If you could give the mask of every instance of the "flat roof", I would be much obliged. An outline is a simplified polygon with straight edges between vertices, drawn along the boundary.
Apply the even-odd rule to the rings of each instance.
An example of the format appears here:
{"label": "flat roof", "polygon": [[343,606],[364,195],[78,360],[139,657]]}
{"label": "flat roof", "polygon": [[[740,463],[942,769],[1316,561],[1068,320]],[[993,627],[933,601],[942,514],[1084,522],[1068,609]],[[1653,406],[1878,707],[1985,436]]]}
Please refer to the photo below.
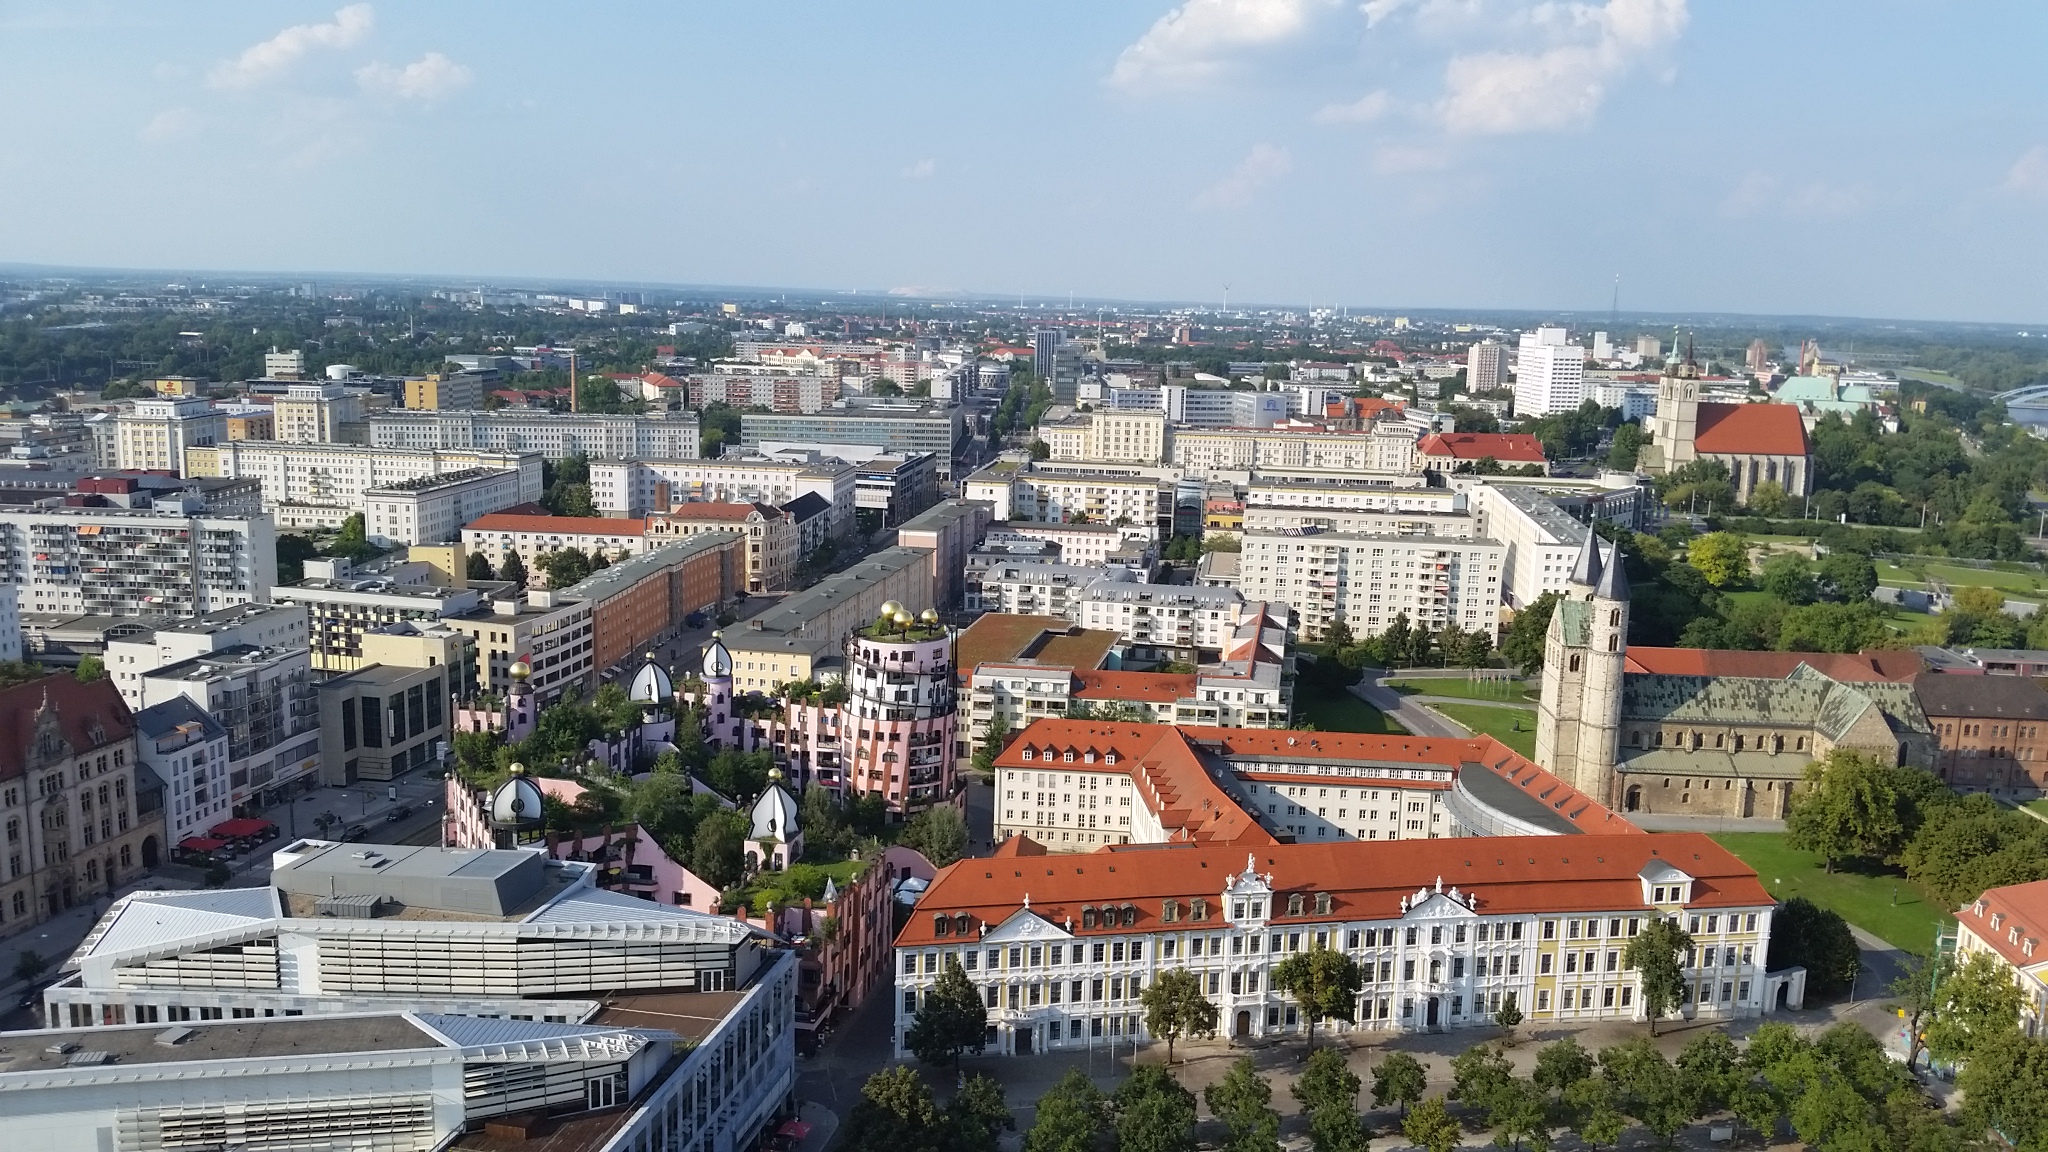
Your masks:
{"label": "flat roof", "polygon": [[[286,1056],[303,1057],[320,1053],[364,1053],[446,1048],[442,1042],[399,1013],[382,1015],[277,1017],[172,1025],[154,1024],[59,1030],[35,1030],[0,1033],[0,1073],[62,1070],[83,1052],[107,1053],[114,1064],[147,1064],[220,1060],[244,1060]],[[184,1033],[175,1044],[160,1044],[157,1038]],[[51,1047],[75,1046],[70,1052],[51,1052]]]}
{"label": "flat roof", "polygon": [[694,1045],[718,1027],[747,994],[749,990],[730,990],[715,992],[658,991],[606,996],[602,1009],[587,1023],[606,1027],[664,1029],[678,1034]]}

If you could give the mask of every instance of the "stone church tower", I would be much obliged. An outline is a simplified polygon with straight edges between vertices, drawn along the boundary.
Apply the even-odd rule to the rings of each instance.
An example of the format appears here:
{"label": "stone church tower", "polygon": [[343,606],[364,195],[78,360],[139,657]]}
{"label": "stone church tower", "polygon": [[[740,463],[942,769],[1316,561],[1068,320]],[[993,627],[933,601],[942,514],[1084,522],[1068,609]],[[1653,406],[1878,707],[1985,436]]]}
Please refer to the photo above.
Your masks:
{"label": "stone church tower", "polygon": [[1659,380],[1656,411],[1647,428],[1654,446],[1644,463],[1647,470],[1660,474],[1670,472],[1696,459],[1699,409],[1699,370],[1689,351],[1681,358],[1675,333],[1672,350]]}
{"label": "stone church tower", "polygon": [[1603,553],[1596,534],[1589,530],[1572,572],[1571,581],[1552,616],[1546,638],[1538,715],[1536,762],[1605,806],[1618,807],[1619,787],[1616,774],[1630,595],[1618,543]]}

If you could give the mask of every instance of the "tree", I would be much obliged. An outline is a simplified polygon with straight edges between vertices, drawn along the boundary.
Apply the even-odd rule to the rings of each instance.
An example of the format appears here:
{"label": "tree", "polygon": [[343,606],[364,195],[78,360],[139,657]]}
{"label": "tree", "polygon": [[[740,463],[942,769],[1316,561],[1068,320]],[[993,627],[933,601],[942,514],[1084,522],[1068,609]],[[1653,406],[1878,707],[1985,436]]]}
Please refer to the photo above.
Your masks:
{"label": "tree", "polygon": [[1651,918],[1638,935],[1628,940],[1623,959],[1625,967],[1637,972],[1642,1003],[1648,1022],[1651,1036],[1655,1036],[1658,1017],[1676,1008],[1686,986],[1680,965],[1681,957],[1693,950],[1695,941],[1674,922],[1663,918]]}
{"label": "tree", "polygon": [[2048,1147],[2048,1040],[2023,1036],[2015,1029],[1988,1036],[1975,1046],[1973,1055],[1958,1075],[1957,1084],[1964,1094],[1966,1111],[1980,1131],[1995,1128],[2023,1152],[2040,1152]]}
{"label": "tree", "polygon": [[1357,962],[1348,955],[1328,948],[1318,947],[1293,954],[1272,969],[1271,987],[1295,998],[1308,1022],[1308,1043],[1313,1047],[1315,1027],[1321,1019],[1333,1018],[1355,1023],[1357,998],[1363,986],[1363,976]]}
{"label": "tree", "polygon": [[1175,1042],[1185,1036],[1212,1036],[1216,1030],[1219,1010],[1204,995],[1201,979],[1183,967],[1163,971],[1139,995],[1145,1011],[1147,1029],[1152,1036],[1165,1039],[1167,1044],[1167,1064],[1173,1063]]}
{"label": "tree", "polygon": [[842,1145],[851,1152],[943,1152],[944,1144],[939,1111],[928,1085],[908,1066],[899,1066],[872,1074],[864,1084],[859,1101],[849,1115]]}
{"label": "tree", "polygon": [[1511,991],[1506,994],[1501,1006],[1493,1015],[1494,1024],[1503,1030],[1507,1040],[1513,1041],[1515,1031],[1524,1020],[1524,1015],[1517,1005],[1515,993]]}
{"label": "tree", "polygon": [[74,672],[74,678],[83,683],[92,683],[107,678],[103,660],[97,656],[88,655],[82,657]]}
{"label": "tree", "polygon": [[528,577],[524,562],[517,551],[508,551],[499,569],[499,579],[510,583],[515,591],[524,587]]}
{"label": "tree", "polygon": [[1951,974],[1952,963],[1945,954],[1925,955],[1907,953],[1903,970],[1890,984],[1889,991],[1895,1002],[1894,1006],[1905,1020],[1908,1048],[1906,1067],[1910,1072],[1917,1068],[1919,1057],[1925,1046],[1925,1029],[1937,1012],[1940,1002],[1939,984]]}
{"label": "tree", "polygon": [[722,810],[713,816],[700,822],[693,837],[689,868],[694,873],[722,889],[740,881],[743,869],[744,838],[748,829],[745,816]]}
{"label": "tree", "polygon": [[1311,1053],[1291,1092],[1305,1113],[1324,1107],[1341,1107],[1347,1110],[1354,1109],[1361,1082],[1358,1076],[1351,1072],[1345,1057],[1334,1049],[1321,1049]]}
{"label": "tree", "polygon": [[1989,1037],[2016,1030],[2024,998],[2009,971],[1991,953],[1974,952],[1938,987],[1934,1016],[1926,1031],[1926,1047],[1935,1058],[1947,1063],[1966,1062]]}
{"label": "tree", "polygon": [[1571,1113],[1571,1131],[1589,1146],[1616,1145],[1627,1128],[1627,1122],[1620,1110],[1619,1097],[1612,1080],[1602,1077],[1588,1077],[1573,1084],[1564,1094],[1564,1100]]}
{"label": "tree", "polygon": [[1752,1077],[1742,1066],[1741,1053],[1723,1030],[1715,1029],[1696,1034],[1688,1041],[1676,1061],[1677,1070],[1694,1094],[1694,1111],[1701,1113],[1719,1112],[1729,1106],[1737,1089]]}
{"label": "tree", "polygon": [[1324,1106],[1309,1113],[1309,1132],[1314,1152],[1363,1152],[1369,1146],[1370,1134],[1353,1109],[1335,1106]]}
{"label": "tree", "polygon": [[473,581],[491,581],[496,579],[496,574],[487,556],[480,552],[469,554],[466,561],[466,579]]}
{"label": "tree", "polygon": [[1493,1046],[1482,1044],[1468,1048],[1452,1059],[1451,1066],[1455,1080],[1448,1097],[1478,1110],[1486,1117],[1486,1126],[1493,1125],[1495,1111],[1504,1102],[1514,1080],[1513,1068],[1503,1052]]}
{"label": "tree", "polygon": [[1184,1087],[1161,1065],[1137,1065],[1114,1095],[1115,1130],[1119,1152],[1193,1152],[1198,1118],[1194,1095]]}
{"label": "tree", "polygon": [[1051,455],[1051,449],[1048,443],[1040,439],[1034,439],[1030,444],[1028,449],[1032,460],[1037,461],[1044,461],[1049,459]]}
{"label": "tree", "polygon": [[1497,1091],[1490,1112],[1490,1122],[1498,1128],[1494,1142],[1498,1146],[1519,1149],[1525,1141],[1536,1152],[1545,1152],[1551,1142],[1548,1101],[1543,1093],[1527,1081],[1511,1078]]}
{"label": "tree", "polygon": [[1783,517],[1791,510],[1792,504],[1789,494],[1780,482],[1773,480],[1765,480],[1754,485],[1747,503],[1750,511],[1756,515],[1771,518]]}
{"label": "tree", "polygon": [[1500,655],[1519,668],[1524,676],[1533,676],[1542,669],[1546,638],[1550,621],[1560,597],[1557,592],[1545,592],[1516,614],[1499,644]]}
{"label": "tree", "polygon": [[911,818],[898,842],[921,853],[936,867],[944,867],[960,859],[966,852],[968,835],[965,823],[958,809],[947,803],[939,803]]}
{"label": "tree", "polygon": [[1726,532],[1712,532],[1694,539],[1687,547],[1686,562],[1701,574],[1709,584],[1717,588],[1724,587],[1737,583],[1748,574],[1748,563],[1746,547],[1739,536]]}
{"label": "tree", "polygon": [[1845,747],[1832,749],[1824,760],[1809,764],[1804,775],[1805,788],[1793,796],[1787,820],[1788,842],[1794,847],[1820,855],[1829,874],[1837,861],[1856,858],[1882,858],[1892,855],[1900,845],[1904,830],[1898,814],[1899,801],[1891,768],[1869,754]]}
{"label": "tree", "polygon": [[1601,1051],[1600,1057],[1603,1073],[1614,1082],[1620,1111],[1636,1119],[1658,1137],[1660,1143],[1668,1147],[1677,1133],[1695,1115],[1690,1090],[1674,1067],[1647,1040],[1639,1039]]}
{"label": "tree", "polygon": [[1861,603],[1867,601],[1877,586],[1878,582],[1874,565],[1869,557],[1858,553],[1837,551],[1831,553],[1819,562],[1817,575],[1823,588],[1831,598],[1850,603]]}
{"label": "tree", "polygon": [[1954,606],[1963,612],[1978,616],[1991,616],[2004,612],[2005,594],[1998,589],[1980,586],[1963,586],[1953,590],[1952,597]]}
{"label": "tree", "polygon": [[592,570],[590,557],[580,550],[573,548],[565,548],[537,556],[537,564],[546,575],[550,588],[566,588],[578,583],[587,577]]}
{"label": "tree", "polygon": [[1334,622],[1324,631],[1323,639],[1330,651],[1334,653],[1353,646],[1356,640],[1352,630],[1346,621],[1339,619]]}
{"label": "tree", "polygon": [[49,962],[33,949],[26,949],[18,953],[12,979],[24,983],[31,983],[38,979],[47,966]]}
{"label": "tree", "polygon": [[1641,446],[1644,440],[1640,426],[1632,422],[1623,424],[1616,428],[1606,465],[1612,470],[1625,472],[1634,471],[1637,466]]}
{"label": "tree", "polygon": [[1818,588],[1805,560],[1796,554],[1782,553],[1767,559],[1760,568],[1759,583],[1763,590],[1790,605],[1801,605],[1813,602],[1818,597]]}
{"label": "tree", "polygon": [[1382,1058],[1372,1071],[1373,1083],[1372,1094],[1375,1107],[1383,1107],[1391,1103],[1399,1106],[1405,1116],[1409,1107],[1421,1099],[1427,1083],[1426,1071],[1416,1057],[1404,1052],[1393,1052]]}
{"label": "tree", "polygon": [[994,761],[1000,754],[1007,741],[1010,730],[1006,717],[997,714],[990,723],[987,735],[972,757],[972,766],[976,771],[986,775],[992,775]]}
{"label": "tree", "polygon": [[1015,1120],[1007,1106],[1000,1082],[988,1075],[977,1074],[965,1078],[945,1110],[951,1137],[945,1152],[997,1152],[1000,1131],[1015,1130]]}
{"label": "tree", "polygon": [[1065,1075],[1041,1096],[1036,1105],[1035,1120],[1024,1141],[1024,1152],[1094,1152],[1099,1139],[1106,1129],[1105,1100],[1079,1068],[1069,1068]]}
{"label": "tree", "polygon": [[1860,953],[1846,921],[1835,911],[1820,908],[1804,897],[1794,896],[1785,901],[1773,915],[1767,966],[1772,971],[1794,966],[1806,968],[1809,991],[1818,995],[1832,995],[1850,990],[1860,971]]}
{"label": "tree", "polygon": [[297,533],[281,532],[276,535],[274,550],[276,558],[277,576],[279,584],[292,584],[304,579],[304,561],[318,556],[318,549],[310,539]]}
{"label": "tree", "polygon": [[1203,1099],[1211,1113],[1221,1121],[1228,1133],[1222,1152],[1277,1152],[1280,1117],[1271,1106],[1271,1085],[1258,1073],[1251,1057],[1242,1057],[1233,1063],[1223,1079],[1204,1088]]}
{"label": "tree", "polygon": [[1411,1144],[1428,1152],[1449,1152],[1459,1144],[1461,1130],[1458,1123],[1451,1115],[1442,1096],[1432,1096],[1406,1114],[1402,1126],[1403,1135]]}
{"label": "tree", "polygon": [[954,958],[949,955],[944,969],[932,986],[921,996],[913,1023],[905,1035],[905,1044],[921,1062],[934,1065],[950,1064],[958,1068],[962,1054],[969,1049],[979,1053],[984,1046],[987,1026],[987,1007],[980,992]]}
{"label": "tree", "polygon": [[1594,1066],[1592,1054],[1588,1052],[1574,1039],[1568,1037],[1543,1046],[1538,1052],[1532,1078],[1536,1086],[1561,1098],[1576,1084],[1592,1075]]}

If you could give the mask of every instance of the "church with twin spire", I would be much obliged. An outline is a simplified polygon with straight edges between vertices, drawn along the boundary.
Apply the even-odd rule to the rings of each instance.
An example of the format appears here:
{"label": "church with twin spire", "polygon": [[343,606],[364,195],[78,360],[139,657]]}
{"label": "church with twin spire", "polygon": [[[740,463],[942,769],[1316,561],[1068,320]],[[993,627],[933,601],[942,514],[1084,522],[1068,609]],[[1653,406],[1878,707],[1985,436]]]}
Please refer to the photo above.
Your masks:
{"label": "church with twin spire", "polygon": [[1536,762],[1585,794],[1621,813],[1783,819],[1809,765],[1839,746],[1858,749],[1895,764],[1932,765],[1934,734],[1913,687],[1922,664],[1911,651],[1870,651],[1854,654],[1733,651],[1629,646],[1630,589],[1620,546],[1606,546],[1590,531],[1548,625],[1537,723]]}

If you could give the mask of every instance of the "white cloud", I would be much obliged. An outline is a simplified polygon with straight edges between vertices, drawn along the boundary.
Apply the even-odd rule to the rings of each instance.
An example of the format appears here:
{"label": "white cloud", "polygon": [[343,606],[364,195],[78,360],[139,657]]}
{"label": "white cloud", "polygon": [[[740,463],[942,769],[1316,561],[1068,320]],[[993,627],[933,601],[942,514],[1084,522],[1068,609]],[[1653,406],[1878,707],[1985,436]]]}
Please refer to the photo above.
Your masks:
{"label": "white cloud", "polygon": [[406,99],[431,100],[453,92],[467,85],[473,79],[471,70],[439,52],[428,52],[418,60],[401,68],[374,62],[356,71],[356,80],[365,91]]}
{"label": "white cloud", "polygon": [[1532,32],[1566,39],[1564,43],[1533,51],[1490,51],[1454,56],[1445,67],[1446,92],[1437,106],[1445,128],[1460,134],[1500,134],[1567,129],[1586,122],[1599,107],[1612,84],[1679,36],[1688,20],[1687,0],[1609,0],[1604,5],[1541,3],[1529,11]]}
{"label": "white cloud", "polygon": [[1325,105],[1311,117],[1318,124],[1355,124],[1370,123],[1381,119],[1392,108],[1393,102],[1389,92],[1378,90],[1350,103]]}
{"label": "white cloud", "polygon": [[1409,4],[1410,0],[1366,0],[1360,6],[1361,12],[1366,16],[1368,27],[1375,27],[1383,20]]}
{"label": "white cloud", "polygon": [[247,48],[238,58],[218,64],[209,75],[209,84],[216,88],[248,88],[279,77],[302,57],[318,48],[346,48],[362,40],[372,29],[374,22],[372,6],[366,3],[357,3],[338,9],[331,23],[295,25],[284,29],[271,38]]}
{"label": "white cloud", "polygon": [[904,168],[900,174],[906,180],[927,180],[933,177],[938,169],[937,162],[931,158],[924,158]]}
{"label": "white cloud", "polygon": [[149,120],[138,132],[138,137],[148,143],[168,143],[190,136],[197,126],[197,117],[190,108],[178,107],[160,112]]}
{"label": "white cloud", "polygon": [[1999,189],[2004,192],[2037,196],[2048,194],[2048,148],[2035,146],[2024,153],[2013,163]]}
{"label": "white cloud", "polygon": [[1248,204],[1259,190],[1288,173],[1292,167],[1291,155],[1287,149],[1260,142],[1219,182],[1203,192],[1196,199],[1193,206],[1204,209],[1238,207]]}
{"label": "white cloud", "polygon": [[1314,10],[1327,7],[1326,0],[1187,0],[1159,19],[1144,35],[1121,52],[1109,78],[1110,84],[1134,90],[1198,86],[1226,72],[1231,54],[1241,50],[1279,44],[1300,35],[1306,28]]}

